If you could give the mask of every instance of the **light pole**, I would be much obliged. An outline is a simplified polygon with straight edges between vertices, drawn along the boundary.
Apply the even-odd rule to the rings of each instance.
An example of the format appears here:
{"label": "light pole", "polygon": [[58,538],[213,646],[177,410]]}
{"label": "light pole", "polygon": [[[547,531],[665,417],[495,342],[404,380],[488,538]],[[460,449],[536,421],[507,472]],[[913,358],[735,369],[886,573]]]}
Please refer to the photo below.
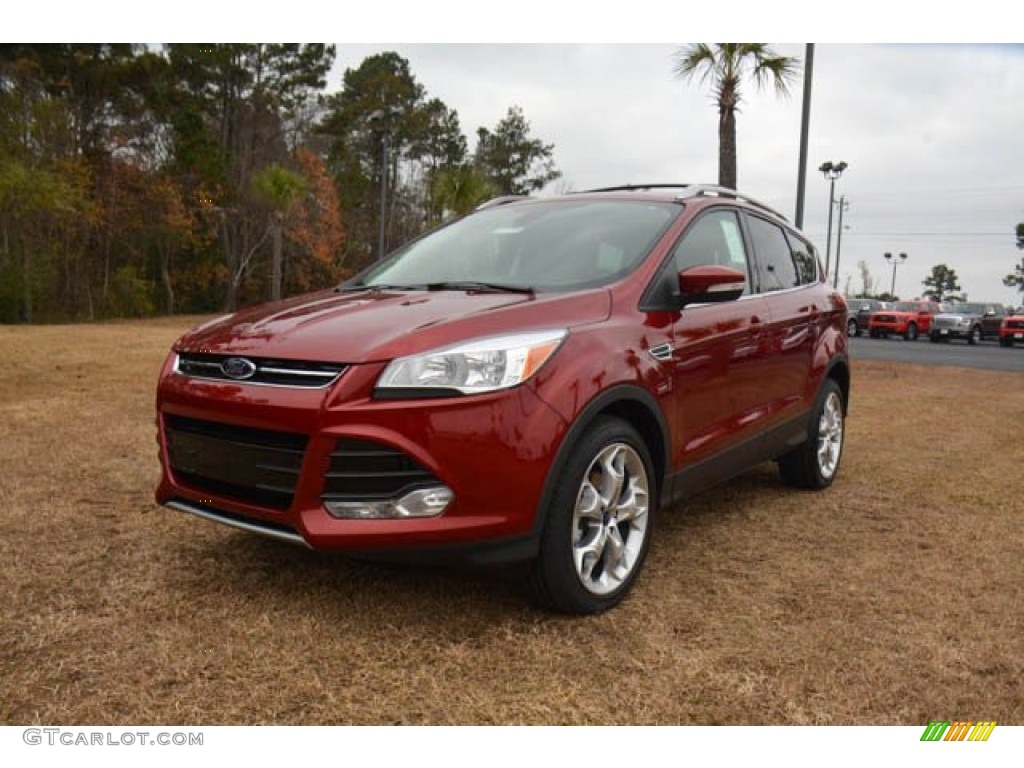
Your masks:
{"label": "light pole", "polygon": [[797,195],[795,219],[795,226],[799,229],[803,228],[804,204],[805,198],[805,184],[807,161],[809,125],[811,102],[811,93],[813,76],[814,44],[808,42],[805,48],[802,115],[797,186]]}
{"label": "light pole", "polygon": [[829,272],[832,222],[832,213],[835,202],[834,195],[834,188],[836,179],[840,178],[843,172],[849,165],[844,161],[835,163],[827,161],[818,168],[830,183],[829,214],[828,221],[826,252],[826,263],[825,268],[826,280]]}
{"label": "light pole", "polygon": [[895,299],[895,281],[896,267],[907,260],[908,254],[904,252],[900,252],[897,259],[891,252],[886,252],[883,257],[892,264],[892,280],[891,284],[890,295]]}
{"label": "light pole", "polygon": [[837,203],[839,211],[839,215],[837,237],[837,252],[833,288],[837,288],[839,270],[840,264],[841,244],[843,228],[843,212],[850,206],[843,195]]}

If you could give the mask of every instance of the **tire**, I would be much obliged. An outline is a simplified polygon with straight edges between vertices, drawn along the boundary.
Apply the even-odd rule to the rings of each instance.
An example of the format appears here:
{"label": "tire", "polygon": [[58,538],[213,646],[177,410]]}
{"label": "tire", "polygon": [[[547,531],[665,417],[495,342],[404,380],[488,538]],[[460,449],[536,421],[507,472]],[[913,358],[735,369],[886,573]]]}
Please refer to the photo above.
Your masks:
{"label": "tire", "polygon": [[561,480],[548,505],[540,545],[540,553],[532,568],[530,582],[535,598],[546,608],[569,614],[592,614],[614,607],[627,595],[642,568],[652,536],[658,496],[657,481],[649,451],[637,431],[625,421],[611,417],[599,417],[585,432],[574,447],[560,475]]}
{"label": "tire", "polygon": [[916,324],[910,323],[907,328],[904,337],[907,341],[916,341],[918,337],[918,329]]}
{"label": "tire", "polygon": [[855,337],[860,335],[859,327],[856,319],[852,318],[848,320],[847,327],[847,333],[849,337]]}
{"label": "tire", "polygon": [[869,334],[871,339],[876,339],[880,338],[881,333],[876,330],[870,330]]}
{"label": "tire", "polygon": [[1005,347],[1013,347],[1013,339],[1008,337],[1000,337],[999,342],[1000,346]]}
{"label": "tire", "polygon": [[929,335],[929,339],[931,343],[939,343],[941,339],[940,335],[932,331]]}
{"label": "tire", "polygon": [[981,327],[974,326],[971,330],[967,338],[968,344],[971,345],[975,345],[981,341],[982,337]]}
{"label": "tire", "polygon": [[807,439],[803,444],[777,461],[783,481],[792,486],[809,489],[822,489],[831,485],[838,471],[845,437],[845,408],[840,388],[833,379],[826,379],[822,385],[814,409]]}

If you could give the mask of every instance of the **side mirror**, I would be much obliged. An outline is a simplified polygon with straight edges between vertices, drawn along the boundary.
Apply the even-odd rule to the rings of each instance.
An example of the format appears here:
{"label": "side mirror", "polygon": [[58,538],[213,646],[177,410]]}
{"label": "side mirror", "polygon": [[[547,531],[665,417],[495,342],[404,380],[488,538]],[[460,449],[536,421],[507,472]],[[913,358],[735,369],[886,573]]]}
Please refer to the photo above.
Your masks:
{"label": "side mirror", "polygon": [[708,265],[691,267],[678,272],[679,299],[682,306],[694,303],[707,303],[731,301],[738,299],[742,295],[746,281],[746,276],[738,270],[729,267]]}

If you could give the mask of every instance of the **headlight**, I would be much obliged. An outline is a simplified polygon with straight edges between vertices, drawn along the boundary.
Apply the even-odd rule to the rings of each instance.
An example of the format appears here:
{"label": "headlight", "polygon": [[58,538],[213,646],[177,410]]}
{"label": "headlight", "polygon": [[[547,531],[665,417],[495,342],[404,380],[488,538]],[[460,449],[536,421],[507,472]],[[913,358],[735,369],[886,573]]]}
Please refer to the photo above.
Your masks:
{"label": "headlight", "polygon": [[376,387],[385,396],[398,394],[397,390],[425,390],[423,394],[442,395],[444,390],[454,390],[464,394],[483,393],[515,386],[526,381],[536,373],[554,353],[567,334],[565,328],[474,340],[414,356],[399,358],[391,362],[380,377]]}

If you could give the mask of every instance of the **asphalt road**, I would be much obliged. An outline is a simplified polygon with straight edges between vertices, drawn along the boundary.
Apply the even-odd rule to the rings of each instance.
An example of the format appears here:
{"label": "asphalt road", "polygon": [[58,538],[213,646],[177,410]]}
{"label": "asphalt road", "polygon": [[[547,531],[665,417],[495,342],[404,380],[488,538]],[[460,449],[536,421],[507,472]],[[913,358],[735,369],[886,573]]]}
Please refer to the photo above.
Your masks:
{"label": "asphalt road", "polygon": [[866,336],[850,338],[850,354],[853,359],[876,360],[932,365],[965,367],[989,370],[1024,372],[1024,345],[1018,344],[1010,348],[1004,348],[994,341],[984,341],[972,347],[964,341],[955,341],[944,343],[931,343],[925,336],[912,343],[897,337],[885,339],[872,339]]}

